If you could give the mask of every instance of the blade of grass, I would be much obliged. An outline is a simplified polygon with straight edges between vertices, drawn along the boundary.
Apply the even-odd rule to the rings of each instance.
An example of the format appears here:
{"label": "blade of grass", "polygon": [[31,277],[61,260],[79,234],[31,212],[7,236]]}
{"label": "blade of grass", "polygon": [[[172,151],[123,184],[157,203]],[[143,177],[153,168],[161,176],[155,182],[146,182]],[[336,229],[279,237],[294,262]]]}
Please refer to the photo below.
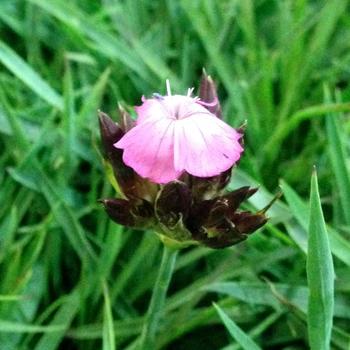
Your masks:
{"label": "blade of grass", "polygon": [[[142,325],[143,319],[138,317],[136,318],[114,321],[113,325],[114,331],[118,336],[118,340],[124,339],[139,335],[142,329]],[[67,337],[74,339],[80,340],[84,340],[99,339],[103,338],[103,324],[99,323],[95,323],[93,324],[89,324],[70,329],[67,332]]]}
{"label": "blade of grass", "polygon": [[308,237],[307,268],[307,275],[309,291],[308,308],[308,326],[309,344],[312,350],[326,350],[330,349],[330,340],[333,321],[334,299],[334,270],[328,235],[324,220],[320,201],[316,171],[314,171],[311,180],[310,205],[310,215]]}
{"label": "blade of grass", "polygon": [[213,304],[220,317],[226,328],[229,332],[232,337],[241,345],[243,349],[248,350],[259,350],[261,349],[241,328],[237,326],[235,322],[231,319],[228,316],[219,306],[214,303],[215,304]]}
{"label": "blade of grass", "polygon": [[195,29],[211,61],[213,62],[218,73],[229,94],[234,100],[235,96],[232,87],[233,76],[230,61],[223,55],[221,50],[219,47],[219,42],[217,39],[214,28],[210,28],[202,11],[200,3],[197,1],[181,0],[180,3],[183,10],[189,18],[192,25]]}
{"label": "blade of grass", "polygon": [[14,237],[19,224],[18,211],[16,207],[12,206],[7,216],[5,216],[3,221],[1,222],[0,223],[0,233],[1,231],[0,240],[0,263],[5,255],[6,256],[8,249],[11,245],[14,240]]}
{"label": "blade of grass", "polygon": [[110,294],[111,300],[114,301],[115,299],[121,292],[126,286],[129,281],[131,277],[140,266],[142,266],[144,260],[150,255],[150,251],[156,248],[156,244],[155,239],[153,236],[146,233],[143,238],[138,247],[135,251],[129,262],[122,270],[116,278]]}
{"label": "blade of grass", "polygon": [[72,70],[69,62],[67,60],[65,63],[65,71],[63,80],[64,94],[64,110],[62,114],[63,120],[63,126],[65,131],[64,158],[64,169],[62,173],[67,180],[70,176],[74,168],[76,161],[75,153],[72,152],[74,141],[77,137],[76,117],[75,106],[74,85],[73,81]]}
{"label": "blade of grass", "polygon": [[89,242],[86,237],[82,228],[73,212],[56,191],[53,184],[37,163],[36,169],[38,172],[38,180],[40,177],[40,189],[51,207],[51,209],[55,218],[62,228],[63,232],[67,235],[67,237],[81,259],[87,263],[91,262],[91,260],[95,260],[96,256]]}
{"label": "blade of grass", "polygon": [[[93,286],[99,281],[96,280],[100,279],[107,280],[111,273],[114,264],[128,236],[127,232],[123,232],[123,226],[117,226],[113,223],[109,222],[107,225],[107,234],[104,238],[103,248],[98,260],[96,267],[96,275],[92,275],[92,282],[90,282],[92,295],[91,298],[92,305],[97,301],[100,295],[100,291]],[[108,249],[109,247],[113,247],[113,249]]]}
{"label": "blade of grass", "polygon": [[[44,0],[28,0],[32,3],[38,6],[43,10],[63,23],[75,31],[85,36],[90,39],[83,43],[95,48],[101,54],[110,58],[119,60],[123,65],[131,70],[147,81],[152,81],[153,79],[142,60],[142,58],[137,56],[120,38],[104,30],[88,16],[71,3],[63,3],[62,1],[52,0],[48,2]],[[92,45],[87,41],[92,40]]]}
{"label": "blade of grass", "polygon": [[4,320],[0,320],[0,332],[9,333],[52,333],[61,332],[65,327],[61,325],[42,326],[38,325],[26,324]]}
{"label": "blade of grass", "polygon": [[79,290],[77,289],[70,294],[65,303],[62,305],[53,318],[50,323],[50,327],[55,327],[60,326],[62,330],[52,333],[44,334],[39,340],[34,349],[35,350],[55,350],[58,346],[62,340],[65,335],[66,330],[68,329],[70,325],[78,310],[80,302],[80,297]]}
{"label": "blade of grass", "polygon": [[0,295],[0,302],[9,302],[16,301],[24,299],[24,296],[22,295]]}
{"label": "blade of grass", "polygon": [[0,62],[5,65],[8,69],[28,86],[28,87],[52,106],[61,110],[63,109],[63,99],[45,80],[31,67],[14,51],[6,44],[0,40]]}
{"label": "blade of grass", "polygon": [[[249,336],[253,337],[257,337],[258,336],[272,326],[283,314],[283,312],[276,312],[272,313],[264,319],[258,324],[249,332]],[[236,345],[229,345],[223,348],[220,349],[222,350],[240,350],[241,348],[239,344],[234,344]]]}
{"label": "blade of grass", "polygon": [[156,281],[154,285],[150,302],[148,308],[143,327],[137,347],[139,350],[148,349],[154,349],[156,342],[158,329],[161,327],[163,317],[165,312],[164,307],[166,300],[166,296],[173,272],[178,251],[164,244],[163,247],[163,253]]}
{"label": "blade of grass", "polygon": [[9,101],[8,96],[6,96],[2,81],[0,84],[0,102],[5,111],[3,112],[5,119],[8,123],[9,128],[10,126],[11,133],[16,139],[16,145],[22,150],[28,149],[29,144],[23,126],[20,120],[17,116],[14,110]]}
{"label": "blade of grass", "polygon": [[[296,219],[303,229],[306,235],[308,228],[308,217],[309,209],[306,204],[298,195],[285,181],[281,181],[281,187],[283,192],[291,211]],[[329,227],[328,231],[332,252],[335,256],[349,266],[350,266],[350,245],[348,241],[344,238],[336,231],[330,227]],[[304,243],[304,236],[303,238],[302,238]]]}
{"label": "blade of grass", "polygon": [[99,77],[95,84],[91,89],[91,90],[87,96],[84,100],[82,105],[79,111],[77,119],[80,124],[87,123],[89,114],[96,114],[97,109],[100,107],[102,98],[108,83],[108,79],[110,78],[111,70],[108,66],[103,73]]}
{"label": "blade of grass", "polygon": [[108,289],[106,283],[103,283],[104,306],[103,327],[103,350],[115,350],[116,346],[115,345],[115,337],[112,312],[111,306]]}
{"label": "blade of grass", "polygon": [[[346,162],[345,143],[344,144],[345,136],[341,131],[339,123],[339,115],[335,114],[330,114],[326,116],[326,126],[328,146],[329,153],[331,164],[335,177],[335,182],[337,190],[337,193],[339,193],[341,205],[343,210],[343,214],[346,224],[350,227],[350,177],[347,168]],[[330,102],[330,90],[325,88],[325,103]]]}
{"label": "blade of grass", "polygon": [[281,144],[286,137],[294,130],[299,126],[302,121],[310,119],[321,116],[325,116],[330,113],[335,112],[346,112],[350,111],[350,103],[335,103],[331,104],[327,104],[312,106],[298,111],[293,114],[283,123],[279,123],[274,132],[264,147],[264,153],[271,157],[275,157],[278,152]]}
{"label": "blade of grass", "polygon": [[[243,282],[221,282],[208,284],[200,289],[203,290],[230,296],[245,303],[252,305],[261,305],[270,306],[279,311],[281,305],[294,306],[304,313],[307,314],[308,302],[308,287],[289,284],[274,283],[250,282],[241,281]],[[334,316],[350,319],[350,308],[345,301],[339,298],[335,301],[334,310]]]}
{"label": "blade of grass", "polygon": [[[309,40],[305,45],[306,38],[301,31],[301,36],[296,43],[300,49],[296,52],[292,52],[289,56],[294,69],[286,72],[289,82],[285,89],[288,97],[283,102],[280,113],[282,118],[286,120],[293,104],[300,100],[301,96],[308,84],[308,77],[310,73],[319,63],[322,58],[327,55],[327,48],[334,32],[338,26],[339,20],[344,13],[347,5],[347,1],[341,0],[333,0],[322,3],[312,16],[316,18],[315,25],[312,33],[308,34]],[[309,26],[309,22],[313,22],[313,18],[308,18],[303,24],[304,28]],[[297,63],[297,65],[293,64],[293,61]],[[292,51],[288,48],[287,52]],[[305,55],[306,50],[309,54]],[[286,42],[290,45],[289,41]]]}

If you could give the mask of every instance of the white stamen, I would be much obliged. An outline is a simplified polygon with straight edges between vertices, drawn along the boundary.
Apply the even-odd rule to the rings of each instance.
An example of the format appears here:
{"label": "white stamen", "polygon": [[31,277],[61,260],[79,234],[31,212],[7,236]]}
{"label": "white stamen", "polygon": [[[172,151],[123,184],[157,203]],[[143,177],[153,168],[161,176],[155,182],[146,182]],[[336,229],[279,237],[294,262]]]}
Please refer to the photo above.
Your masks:
{"label": "white stamen", "polygon": [[187,96],[190,97],[192,94],[194,90],[194,87],[190,88],[188,88]]}
{"label": "white stamen", "polygon": [[170,83],[169,79],[166,79],[166,85],[167,95],[170,96],[171,96],[171,92]]}

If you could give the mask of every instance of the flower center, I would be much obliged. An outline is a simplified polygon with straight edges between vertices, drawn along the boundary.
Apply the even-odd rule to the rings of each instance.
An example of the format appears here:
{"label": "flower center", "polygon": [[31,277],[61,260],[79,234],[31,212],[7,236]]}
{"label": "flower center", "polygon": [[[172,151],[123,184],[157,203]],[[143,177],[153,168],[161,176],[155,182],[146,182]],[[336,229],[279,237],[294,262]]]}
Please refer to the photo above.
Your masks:
{"label": "flower center", "polygon": [[172,119],[179,120],[189,117],[196,114],[211,114],[208,110],[198,103],[197,102],[198,99],[182,95],[174,95],[170,96],[165,96],[161,99],[158,100],[167,111],[167,116]]}
{"label": "flower center", "polygon": [[167,118],[175,120],[179,120],[187,118],[193,115],[200,114],[211,114],[203,105],[198,97],[191,97],[193,92],[193,88],[188,89],[187,95],[172,95],[169,80],[166,80],[167,95],[163,96],[157,93],[153,93],[153,98],[158,102],[163,109]]}

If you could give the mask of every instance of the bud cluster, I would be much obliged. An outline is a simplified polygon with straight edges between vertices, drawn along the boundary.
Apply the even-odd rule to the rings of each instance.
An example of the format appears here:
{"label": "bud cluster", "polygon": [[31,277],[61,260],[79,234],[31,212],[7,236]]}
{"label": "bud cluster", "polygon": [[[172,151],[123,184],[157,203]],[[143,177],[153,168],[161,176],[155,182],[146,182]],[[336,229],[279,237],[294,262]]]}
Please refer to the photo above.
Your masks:
{"label": "bud cluster", "polygon": [[[127,133],[135,127],[135,123],[130,116],[123,108],[119,107],[120,121],[118,125],[105,113],[99,112],[99,120],[102,143],[105,159],[110,166],[119,189],[119,198],[102,199],[101,202],[110,218],[119,224],[129,227],[154,230],[166,242],[180,246],[185,246],[191,244],[199,244],[214,248],[224,248],[245,240],[248,236],[266,223],[267,219],[264,210],[255,213],[239,210],[240,204],[254,194],[257,188],[242,187],[228,193],[224,190],[230,179],[233,165],[227,170],[215,176],[207,177],[201,177],[195,176],[185,171],[177,179],[164,184],[155,183],[141,176],[123,161],[123,149],[116,148],[115,144]],[[199,99],[205,108],[217,118],[221,118],[221,109],[215,86],[211,78],[204,73],[201,81]],[[243,134],[242,128],[236,131]],[[242,137],[239,141],[242,146]]]}

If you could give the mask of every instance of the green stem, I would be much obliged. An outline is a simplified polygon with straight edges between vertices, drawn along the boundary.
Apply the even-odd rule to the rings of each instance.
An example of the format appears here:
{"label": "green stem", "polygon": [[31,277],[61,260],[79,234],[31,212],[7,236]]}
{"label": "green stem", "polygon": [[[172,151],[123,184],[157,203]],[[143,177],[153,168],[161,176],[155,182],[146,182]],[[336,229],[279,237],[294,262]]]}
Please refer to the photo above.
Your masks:
{"label": "green stem", "polygon": [[164,244],[163,254],[161,263],[156,282],[155,283],[151,299],[140,338],[139,343],[137,348],[140,350],[154,350],[157,330],[163,314],[166,295],[173,272],[178,250],[176,250]]}

